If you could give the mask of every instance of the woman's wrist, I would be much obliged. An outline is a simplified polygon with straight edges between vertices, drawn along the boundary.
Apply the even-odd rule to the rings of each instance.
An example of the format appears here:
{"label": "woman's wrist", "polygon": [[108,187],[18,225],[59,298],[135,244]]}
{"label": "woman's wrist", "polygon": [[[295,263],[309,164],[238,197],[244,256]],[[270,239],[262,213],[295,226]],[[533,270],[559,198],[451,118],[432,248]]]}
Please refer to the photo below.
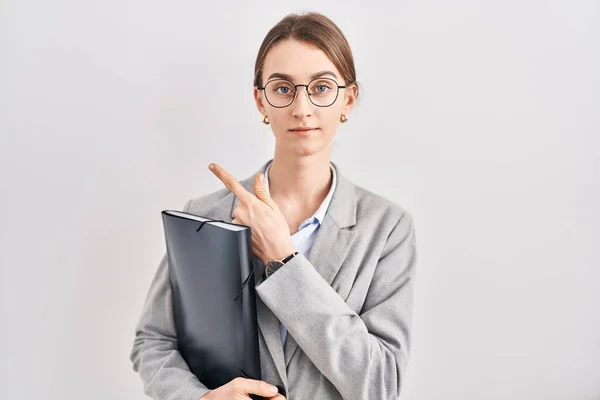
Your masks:
{"label": "woman's wrist", "polygon": [[297,252],[295,248],[294,247],[290,247],[285,249],[278,253],[277,257],[271,258],[268,259],[267,262],[273,260],[282,261],[286,258]]}

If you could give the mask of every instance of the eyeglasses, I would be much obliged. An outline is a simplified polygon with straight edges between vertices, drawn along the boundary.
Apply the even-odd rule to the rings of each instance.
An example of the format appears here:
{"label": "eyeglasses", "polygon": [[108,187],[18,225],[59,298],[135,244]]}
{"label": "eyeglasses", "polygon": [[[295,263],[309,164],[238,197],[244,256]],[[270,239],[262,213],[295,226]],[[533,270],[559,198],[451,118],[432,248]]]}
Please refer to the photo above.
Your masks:
{"label": "eyeglasses", "polygon": [[332,105],[337,99],[339,93],[339,89],[345,89],[350,85],[338,85],[335,80],[327,78],[315,78],[307,84],[301,84],[295,85],[290,81],[283,79],[275,79],[268,82],[262,87],[257,87],[258,90],[263,90],[267,101],[270,105],[276,108],[284,108],[292,104],[296,97],[298,87],[305,87],[308,97],[312,104],[319,107],[327,107]]}

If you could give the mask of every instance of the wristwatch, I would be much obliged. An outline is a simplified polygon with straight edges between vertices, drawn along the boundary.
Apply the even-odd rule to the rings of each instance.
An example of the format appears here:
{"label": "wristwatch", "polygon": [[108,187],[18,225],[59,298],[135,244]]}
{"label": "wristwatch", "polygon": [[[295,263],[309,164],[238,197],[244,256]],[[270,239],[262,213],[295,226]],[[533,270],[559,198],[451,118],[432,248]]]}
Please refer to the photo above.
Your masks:
{"label": "wristwatch", "polygon": [[298,254],[298,252],[297,251],[292,254],[286,257],[281,260],[269,260],[265,266],[265,270],[263,275],[264,279],[266,279],[272,275],[274,273],[286,263]]}

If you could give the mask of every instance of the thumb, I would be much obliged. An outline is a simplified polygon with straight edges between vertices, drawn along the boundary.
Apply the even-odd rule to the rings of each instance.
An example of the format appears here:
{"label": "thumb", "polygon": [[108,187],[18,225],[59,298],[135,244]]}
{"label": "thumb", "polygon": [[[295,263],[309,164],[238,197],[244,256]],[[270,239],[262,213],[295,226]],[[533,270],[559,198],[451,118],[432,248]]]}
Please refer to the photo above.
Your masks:
{"label": "thumb", "polygon": [[264,173],[260,173],[255,176],[254,183],[254,191],[257,198],[262,201],[270,205],[271,205],[272,200],[264,182]]}

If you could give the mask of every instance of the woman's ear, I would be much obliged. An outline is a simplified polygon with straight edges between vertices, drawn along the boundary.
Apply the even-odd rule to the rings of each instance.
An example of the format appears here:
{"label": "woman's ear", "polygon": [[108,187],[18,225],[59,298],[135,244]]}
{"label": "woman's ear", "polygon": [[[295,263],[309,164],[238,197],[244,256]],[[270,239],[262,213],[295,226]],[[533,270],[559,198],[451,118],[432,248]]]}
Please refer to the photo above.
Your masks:
{"label": "woman's ear", "polygon": [[254,97],[257,108],[261,115],[265,116],[267,115],[267,111],[265,106],[264,105],[264,97],[260,90],[258,90],[255,86],[254,91]]}
{"label": "woman's ear", "polygon": [[352,84],[343,91],[345,91],[344,104],[343,110],[345,115],[349,115],[351,111],[356,103],[356,100],[358,96],[358,88],[357,84]]}

